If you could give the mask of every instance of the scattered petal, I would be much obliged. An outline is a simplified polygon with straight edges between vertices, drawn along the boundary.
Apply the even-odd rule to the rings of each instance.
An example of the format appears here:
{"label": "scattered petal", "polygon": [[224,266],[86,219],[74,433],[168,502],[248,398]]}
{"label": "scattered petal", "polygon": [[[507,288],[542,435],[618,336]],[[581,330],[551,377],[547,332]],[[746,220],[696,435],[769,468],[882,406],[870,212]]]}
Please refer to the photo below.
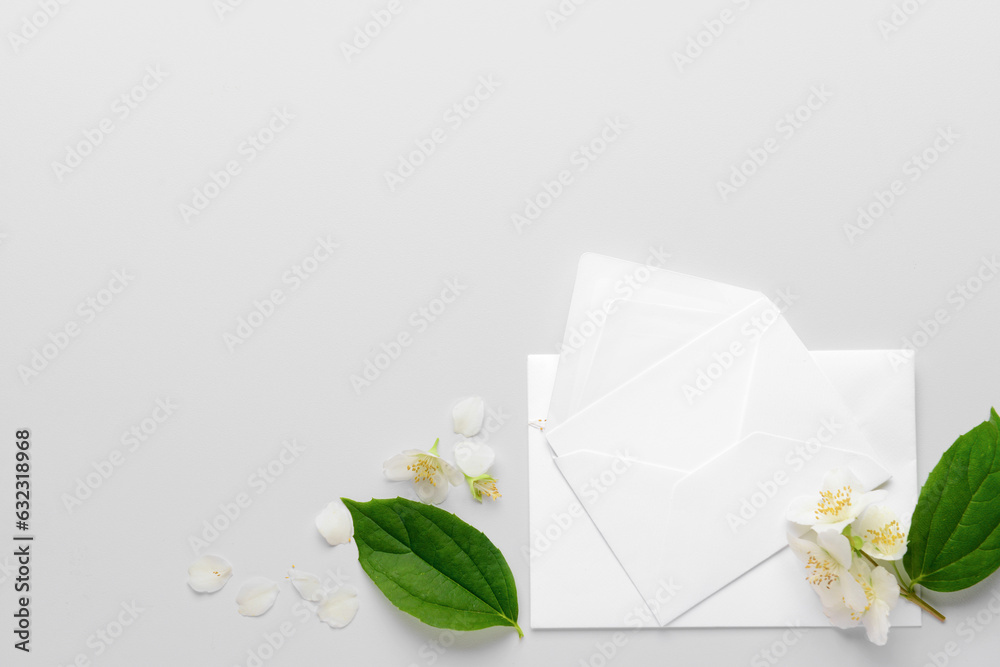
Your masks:
{"label": "scattered petal", "polygon": [[351,623],[358,610],[359,604],[356,592],[352,588],[346,587],[341,588],[327,596],[318,607],[317,614],[321,620],[334,628],[342,628]]}
{"label": "scattered petal", "polygon": [[241,615],[254,617],[262,615],[272,607],[279,592],[277,584],[270,580],[260,576],[252,578],[243,584],[238,593],[236,601],[239,606],[238,611]]}
{"label": "scattered petal", "polygon": [[456,463],[459,469],[468,477],[476,477],[487,473],[495,461],[495,452],[488,444],[467,440],[456,444],[453,450]]}
{"label": "scattered petal", "polygon": [[323,597],[323,586],[317,575],[311,573],[300,571],[293,567],[288,572],[288,578],[297,591],[304,600],[315,602],[319,602]]}
{"label": "scattered petal", "polygon": [[348,543],[353,535],[353,523],[349,511],[340,501],[331,501],[315,518],[315,524],[319,532],[331,546]]}
{"label": "scattered petal", "polygon": [[477,396],[465,398],[454,406],[453,411],[454,432],[462,435],[468,438],[476,435],[482,428],[484,416],[484,404],[482,398]]}
{"label": "scattered petal", "polygon": [[229,562],[221,557],[213,555],[204,555],[195,561],[188,569],[189,580],[188,584],[194,590],[200,593],[213,593],[224,587],[232,575],[232,568]]}

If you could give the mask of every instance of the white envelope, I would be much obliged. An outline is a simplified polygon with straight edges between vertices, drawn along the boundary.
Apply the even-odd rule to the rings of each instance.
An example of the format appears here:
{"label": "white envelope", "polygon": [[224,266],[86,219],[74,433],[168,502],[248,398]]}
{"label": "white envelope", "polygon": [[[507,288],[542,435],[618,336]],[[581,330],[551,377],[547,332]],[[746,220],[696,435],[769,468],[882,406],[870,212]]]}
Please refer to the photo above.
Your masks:
{"label": "white envelope", "polygon": [[[660,625],[667,624],[784,547],[784,530],[771,530],[792,497],[815,490],[827,469],[850,466],[870,488],[890,477],[845,402],[771,302],[758,292],[588,253],[581,259],[545,431],[560,470]],[[692,534],[698,536],[699,549],[688,548]],[[628,473],[629,484],[611,483]]]}
{"label": "white envelope", "polygon": [[[559,471],[542,431],[532,427],[529,431],[530,548],[523,553],[530,564],[530,620],[532,628],[582,628],[661,627],[653,610],[677,594],[677,581],[663,580],[648,605],[583,507],[599,491],[596,486],[578,498]],[[913,357],[905,351],[814,352],[812,356],[843,395],[893,478],[884,488],[890,489],[890,503],[902,517],[909,514],[917,498]],[[828,627],[815,595],[801,579],[801,564],[786,547],[669,623],[668,627]],[[556,379],[557,355],[531,355],[528,360],[528,413],[534,425],[546,418]],[[920,609],[901,603],[892,613],[891,621],[894,626],[920,626]],[[637,481],[629,478],[628,467],[612,483],[626,490]],[[783,524],[771,527],[783,540]],[[697,535],[690,540],[692,550],[699,548]],[[716,554],[702,553],[710,561]]]}

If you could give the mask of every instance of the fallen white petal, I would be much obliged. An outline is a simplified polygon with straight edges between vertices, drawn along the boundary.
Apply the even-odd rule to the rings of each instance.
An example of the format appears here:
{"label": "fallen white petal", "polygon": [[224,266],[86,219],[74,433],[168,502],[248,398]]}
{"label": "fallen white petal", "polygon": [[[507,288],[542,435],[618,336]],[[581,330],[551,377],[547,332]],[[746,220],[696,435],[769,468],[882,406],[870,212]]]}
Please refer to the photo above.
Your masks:
{"label": "fallen white petal", "polygon": [[495,458],[494,451],[488,444],[472,441],[463,441],[456,444],[453,450],[456,463],[466,476],[475,477],[485,474],[493,465]]}
{"label": "fallen white petal", "polygon": [[288,571],[288,578],[297,591],[303,599],[308,601],[317,602],[321,600],[323,596],[323,586],[317,575],[292,568]]}
{"label": "fallen white petal", "polygon": [[238,611],[242,616],[258,616],[263,614],[272,607],[279,592],[277,584],[270,580],[260,576],[252,578],[243,584],[237,596],[236,601],[239,606]]}
{"label": "fallen white petal", "polygon": [[335,628],[342,628],[350,624],[358,610],[359,604],[356,591],[348,587],[342,587],[326,597],[316,610],[320,620]]}
{"label": "fallen white petal", "polygon": [[471,437],[477,434],[481,430],[484,416],[484,404],[482,398],[477,396],[474,396],[461,400],[453,409],[454,432],[462,435],[466,437]]}
{"label": "fallen white petal", "polygon": [[319,532],[331,546],[348,543],[353,533],[353,524],[351,516],[346,507],[340,501],[331,501],[315,518],[315,524]]}
{"label": "fallen white petal", "polygon": [[189,586],[194,590],[201,593],[214,593],[224,587],[232,575],[232,568],[229,562],[222,557],[211,555],[205,555],[196,560],[188,569],[189,581]]}

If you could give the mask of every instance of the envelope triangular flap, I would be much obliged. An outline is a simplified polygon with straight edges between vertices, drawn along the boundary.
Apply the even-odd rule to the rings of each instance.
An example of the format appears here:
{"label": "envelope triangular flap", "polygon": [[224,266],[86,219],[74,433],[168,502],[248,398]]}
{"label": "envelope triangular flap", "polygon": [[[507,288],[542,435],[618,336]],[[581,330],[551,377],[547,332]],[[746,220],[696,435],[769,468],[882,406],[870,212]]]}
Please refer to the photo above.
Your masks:
{"label": "envelope triangular flap", "polygon": [[582,389],[595,355],[599,336],[579,336],[582,330],[593,324],[592,318],[606,311],[606,303],[618,299],[725,314],[730,314],[759,298],[760,294],[754,291],[593,253],[585,253],[580,259],[564,337],[558,372],[548,415],[549,424],[554,425],[562,422],[581,408]]}
{"label": "envelope triangular flap", "polygon": [[710,310],[696,309],[616,298],[599,331],[592,363],[582,382],[578,402],[581,410],[643,371],[655,360],[664,358],[704,334],[709,329],[725,320],[729,315]]}
{"label": "envelope triangular flap", "polygon": [[776,432],[776,425],[780,425],[781,436],[813,444],[807,455],[821,445],[838,449],[846,452],[837,465],[850,468],[867,488],[874,488],[887,480],[890,475],[859,426],[856,417],[837,390],[773,303],[749,320],[745,333],[757,340],[757,359],[748,390],[742,432],[744,436],[754,432]]}
{"label": "envelope triangular flap", "polygon": [[[627,448],[630,457],[646,463],[690,471],[732,446],[742,435],[743,414],[759,339],[744,339],[740,330],[748,318],[762,311],[769,302],[760,298],[753,306],[732,316],[564,422],[546,430],[546,436],[555,453],[561,456],[583,448],[612,455]],[[741,353],[733,353],[735,343],[741,345]]]}

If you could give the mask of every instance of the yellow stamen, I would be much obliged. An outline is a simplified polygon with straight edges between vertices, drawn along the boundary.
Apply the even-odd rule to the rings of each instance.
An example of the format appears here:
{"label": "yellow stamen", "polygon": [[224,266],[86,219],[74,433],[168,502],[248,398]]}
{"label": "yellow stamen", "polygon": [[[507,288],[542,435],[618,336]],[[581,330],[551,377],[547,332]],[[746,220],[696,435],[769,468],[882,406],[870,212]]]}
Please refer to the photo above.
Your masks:
{"label": "yellow stamen", "polygon": [[906,539],[896,519],[876,529],[871,529],[867,530],[868,539],[880,552],[885,553],[893,550],[892,548]]}
{"label": "yellow stamen", "polygon": [[817,520],[821,519],[825,516],[829,518],[836,518],[840,516],[843,511],[851,506],[853,490],[851,486],[845,486],[835,491],[821,491],[820,494],[821,499],[815,511],[815,516]]}
{"label": "yellow stamen", "polygon": [[424,480],[430,481],[433,486],[437,486],[436,478],[439,473],[439,465],[433,457],[422,455],[418,455],[414,463],[408,465],[406,469],[414,473],[414,484]]}

